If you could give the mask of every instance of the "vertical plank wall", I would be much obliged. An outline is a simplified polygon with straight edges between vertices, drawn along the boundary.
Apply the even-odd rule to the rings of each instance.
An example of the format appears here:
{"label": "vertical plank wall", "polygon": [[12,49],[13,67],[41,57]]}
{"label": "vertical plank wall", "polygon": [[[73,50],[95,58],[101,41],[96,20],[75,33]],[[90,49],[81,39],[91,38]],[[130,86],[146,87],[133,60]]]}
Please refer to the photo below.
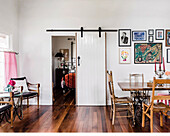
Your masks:
{"label": "vertical plank wall", "polygon": [[77,66],[77,105],[105,105],[106,103],[105,78],[105,33],[102,33],[102,35],[100,39],[99,37],[99,33],[91,33],[85,32],[84,34],[83,32],[83,37],[82,39],[80,33],[77,33],[77,56],[80,56],[80,66]]}

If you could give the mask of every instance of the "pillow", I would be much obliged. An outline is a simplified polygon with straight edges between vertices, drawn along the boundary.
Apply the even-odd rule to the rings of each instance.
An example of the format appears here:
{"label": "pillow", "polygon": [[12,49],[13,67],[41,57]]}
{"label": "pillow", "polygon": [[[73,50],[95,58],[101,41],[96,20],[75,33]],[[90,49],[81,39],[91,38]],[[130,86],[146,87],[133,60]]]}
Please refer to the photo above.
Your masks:
{"label": "pillow", "polygon": [[18,87],[19,86],[23,86],[23,92],[29,92],[27,84],[26,79],[22,80],[12,80],[16,82],[15,86]]}

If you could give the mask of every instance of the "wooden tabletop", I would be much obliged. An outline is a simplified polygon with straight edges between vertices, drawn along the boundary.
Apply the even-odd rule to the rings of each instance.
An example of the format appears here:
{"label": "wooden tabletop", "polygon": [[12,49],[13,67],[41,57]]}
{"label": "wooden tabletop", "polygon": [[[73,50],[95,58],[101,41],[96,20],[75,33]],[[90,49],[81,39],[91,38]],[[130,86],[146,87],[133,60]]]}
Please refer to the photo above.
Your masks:
{"label": "wooden tabletop", "polygon": [[[147,86],[147,82],[142,83],[141,81],[141,83],[137,83],[123,82],[118,82],[119,87],[123,90],[121,91],[132,91],[130,90],[137,91],[150,90],[151,92],[152,88],[152,87]],[[161,87],[156,87],[155,90],[170,90],[170,86],[163,86]]]}

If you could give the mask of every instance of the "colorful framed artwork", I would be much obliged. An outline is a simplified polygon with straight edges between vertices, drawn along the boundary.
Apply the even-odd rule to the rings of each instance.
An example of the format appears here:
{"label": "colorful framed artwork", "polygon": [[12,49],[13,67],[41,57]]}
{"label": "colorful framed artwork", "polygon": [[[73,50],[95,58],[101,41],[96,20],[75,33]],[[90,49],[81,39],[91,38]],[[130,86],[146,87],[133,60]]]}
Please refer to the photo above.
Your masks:
{"label": "colorful framed artwork", "polygon": [[154,35],[154,29],[149,29],[148,31],[148,35]]}
{"label": "colorful framed artwork", "polygon": [[131,46],[131,29],[119,29],[119,33],[117,34],[119,34],[118,39],[119,37],[118,42],[119,40],[119,46],[122,47],[126,47]]}
{"label": "colorful framed artwork", "polygon": [[156,29],[155,32],[155,39],[158,40],[164,40],[164,29]]}
{"label": "colorful framed artwork", "polygon": [[170,48],[170,30],[166,30],[166,46],[169,46]]}
{"label": "colorful framed artwork", "polygon": [[154,39],[152,35],[149,35],[148,37],[148,41],[151,43],[153,43],[153,39]]}
{"label": "colorful framed artwork", "polygon": [[130,64],[131,62],[131,48],[120,48],[119,51],[119,63],[122,64]]}
{"label": "colorful framed artwork", "polygon": [[132,31],[132,41],[146,41],[147,39],[147,32],[145,31]]}
{"label": "colorful framed artwork", "polygon": [[134,46],[134,63],[137,64],[153,64],[155,63],[155,59],[156,59],[156,63],[159,63],[160,57],[160,55],[162,59],[162,43],[135,43]]}
{"label": "colorful framed artwork", "polygon": [[170,49],[167,49],[167,63],[170,63]]}
{"label": "colorful framed artwork", "polygon": [[60,52],[64,55],[64,59],[65,61],[69,61],[69,49],[60,49]]}

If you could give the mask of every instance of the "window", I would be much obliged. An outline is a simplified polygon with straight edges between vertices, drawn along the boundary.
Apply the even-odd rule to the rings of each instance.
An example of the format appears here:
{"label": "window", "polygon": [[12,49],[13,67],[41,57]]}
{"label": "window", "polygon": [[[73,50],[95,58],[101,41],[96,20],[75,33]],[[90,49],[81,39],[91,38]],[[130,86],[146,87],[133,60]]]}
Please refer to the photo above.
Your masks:
{"label": "window", "polygon": [[1,34],[0,32],[0,48],[3,49],[9,49],[9,36],[4,34]]}
{"label": "window", "polygon": [[3,89],[5,86],[5,70],[4,59],[4,55],[3,51],[5,50],[9,50],[9,36],[4,34],[1,34],[0,32],[0,91],[3,91]]}

